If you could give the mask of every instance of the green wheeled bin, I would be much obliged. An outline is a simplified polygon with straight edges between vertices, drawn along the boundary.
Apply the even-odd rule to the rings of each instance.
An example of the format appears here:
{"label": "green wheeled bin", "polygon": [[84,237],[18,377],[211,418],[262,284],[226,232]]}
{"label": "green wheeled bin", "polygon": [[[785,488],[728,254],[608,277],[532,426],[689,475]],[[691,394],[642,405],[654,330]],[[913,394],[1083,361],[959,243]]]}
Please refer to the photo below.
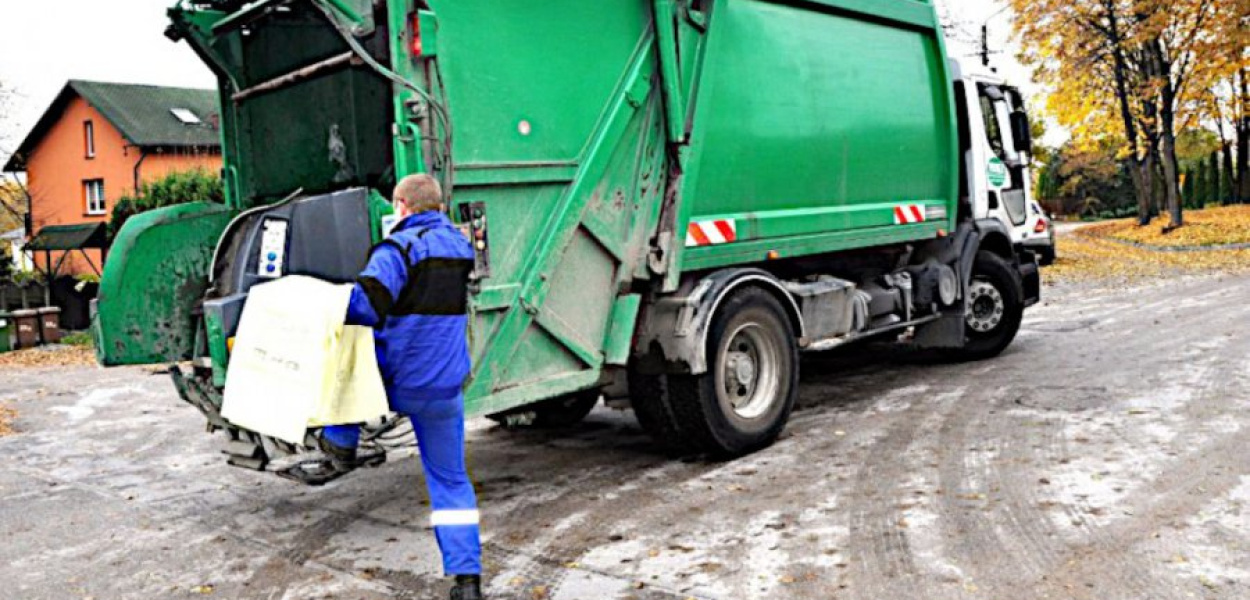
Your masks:
{"label": "green wheeled bin", "polygon": [[12,313],[0,312],[0,354],[9,352],[13,350],[15,346],[15,334],[16,328]]}

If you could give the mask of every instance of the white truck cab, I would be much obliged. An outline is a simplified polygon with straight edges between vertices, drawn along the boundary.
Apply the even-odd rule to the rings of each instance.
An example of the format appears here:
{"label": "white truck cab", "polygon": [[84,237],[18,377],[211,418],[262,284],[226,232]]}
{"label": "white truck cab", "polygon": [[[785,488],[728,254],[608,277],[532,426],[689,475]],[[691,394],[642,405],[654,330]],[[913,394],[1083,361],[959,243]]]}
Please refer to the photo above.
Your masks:
{"label": "white truck cab", "polygon": [[1031,163],[1032,142],[1028,115],[1022,94],[991,70],[969,65],[958,60],[950,60],[958,107],[964,172],[960,193],[970,201],[976,219],[996,219],[1002,222],[1011,233],[1013,244],[1024,245],[1035,235],[1033,219],[1030,219],[1030,207],[1033,203]]}

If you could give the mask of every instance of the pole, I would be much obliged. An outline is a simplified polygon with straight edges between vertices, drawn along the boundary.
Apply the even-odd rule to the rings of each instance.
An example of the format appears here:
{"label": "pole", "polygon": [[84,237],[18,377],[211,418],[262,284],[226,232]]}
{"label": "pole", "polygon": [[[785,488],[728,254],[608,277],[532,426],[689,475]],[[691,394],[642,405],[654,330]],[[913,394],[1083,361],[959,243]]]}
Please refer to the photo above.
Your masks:
{"label": "pole", "polygon": [[982,25],[981,32],[981,41],[982,51],[981,53],[983,66],[987,67],[990,65],[989,52],[989,43],[988,22]]}

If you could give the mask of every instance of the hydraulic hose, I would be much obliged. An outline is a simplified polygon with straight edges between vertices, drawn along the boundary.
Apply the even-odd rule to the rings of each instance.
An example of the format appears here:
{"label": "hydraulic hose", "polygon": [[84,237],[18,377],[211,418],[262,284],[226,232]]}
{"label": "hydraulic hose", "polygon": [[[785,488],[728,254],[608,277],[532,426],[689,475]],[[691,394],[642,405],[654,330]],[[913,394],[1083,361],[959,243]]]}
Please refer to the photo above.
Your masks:
{"label": "hydraulic hose", "polygon": [[[444,180],[445,196],[450,197],[454,184],[454,166],[451,152],[453,135],[450,116],[444,104],[436,99],[429,93],[413,82],[401,76],[375,59],[359,42],[351,32],[334,15],[335,7],[327,0],[309,0],[317,8],[355,54],[369,67],[383,77],[395,84],[411,90],[422,98],[431,108],[439,121],[444,134]],[[437,73],[436,65],[436,76],[441,80],[441,73]]]}

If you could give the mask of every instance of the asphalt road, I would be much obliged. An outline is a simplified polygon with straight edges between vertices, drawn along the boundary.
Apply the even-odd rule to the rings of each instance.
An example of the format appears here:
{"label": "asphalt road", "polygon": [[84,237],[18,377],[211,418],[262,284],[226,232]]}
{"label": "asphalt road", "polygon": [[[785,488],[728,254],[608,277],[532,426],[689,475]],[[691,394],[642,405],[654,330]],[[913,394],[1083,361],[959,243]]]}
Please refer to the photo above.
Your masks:
{"label": "asphalt road", "polygon": [[[475,421],[469,449],[481,497],[490,597],[528,600],[959,599],[1081,599],[1250,598],[1250,277],[1203,278],[1125,289],[1049,288],[1047,304],[1031,311],[1019,341],[997,361],[926,367],[884,351],[859,349],[805,359],[799,411],[777,446],[736,462],[673,461],[655,452],[629,414],[600,409],[582,426],[560,433],[511,432]],[[416,460],[408,456],[318,490],[226,466],[196,411],[179,403],[166,377],[139,370],[0,371],[0,400],[18,409],[20,434],[0,442],[0,598],[438,598],[445,594]]]}

